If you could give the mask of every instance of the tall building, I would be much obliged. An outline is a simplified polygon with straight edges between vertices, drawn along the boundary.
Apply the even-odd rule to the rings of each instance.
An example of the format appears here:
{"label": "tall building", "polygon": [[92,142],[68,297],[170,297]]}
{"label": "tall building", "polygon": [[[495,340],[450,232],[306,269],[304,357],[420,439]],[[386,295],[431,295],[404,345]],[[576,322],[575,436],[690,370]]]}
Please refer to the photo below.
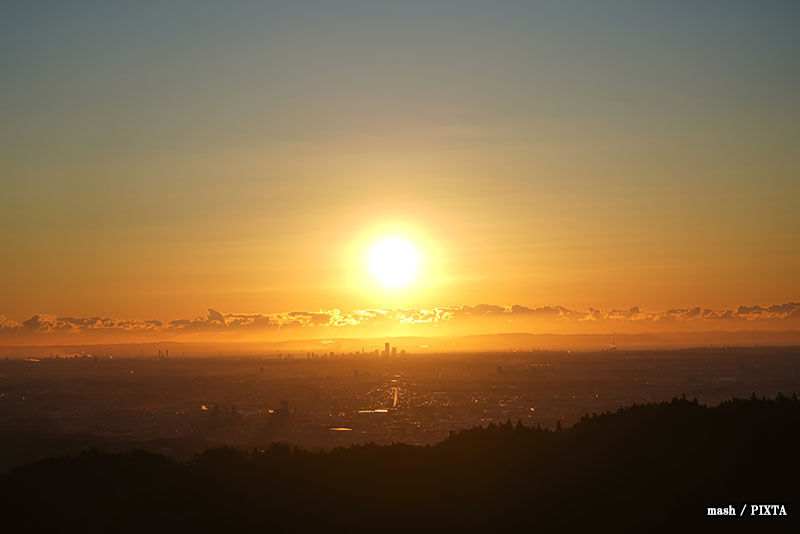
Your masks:
{"label": "tall building", "polygon": [[391,355],[393,358],[397,356],[397,347],[392,347],[391,351]]}
{"label": "tall building", "polygon": [[384,357],[388,358],[390,354],[390,343],[388,342],[385,343]]}

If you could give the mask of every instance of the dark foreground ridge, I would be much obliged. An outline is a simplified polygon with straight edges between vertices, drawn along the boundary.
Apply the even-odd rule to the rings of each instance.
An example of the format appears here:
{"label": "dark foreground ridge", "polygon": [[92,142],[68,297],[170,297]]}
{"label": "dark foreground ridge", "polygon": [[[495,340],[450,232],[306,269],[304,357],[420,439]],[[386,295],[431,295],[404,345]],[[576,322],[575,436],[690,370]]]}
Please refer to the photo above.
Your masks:
{"label": "dark foreground ridge", "polygon": [[[243,452],[228,448],[208,450],[183,463],[146,452],[110,454],[91,451],[72,457],[46,460],[17,469],[0,478],[5,524],[22,518],[21,530],[145,532],[252,531],[499,531],[512,528],[528,531],[634,531],[756,528],[760,531],[789,527],[800,515],[800,464],[797,447],[800,434],[800,401],[793,397],[734,399],[712,408],[682,398],[666,403],[631,406],[613,413],[585,417],[571,428],[552,430],[509,423],[462,431],[433,447],[363,445],[316,454],[282,443],[263,451]],[[751,517],[706,517],[707,507],[725,508],[731,503],[739,512],[744,504],[783,504],[789,516]]]}

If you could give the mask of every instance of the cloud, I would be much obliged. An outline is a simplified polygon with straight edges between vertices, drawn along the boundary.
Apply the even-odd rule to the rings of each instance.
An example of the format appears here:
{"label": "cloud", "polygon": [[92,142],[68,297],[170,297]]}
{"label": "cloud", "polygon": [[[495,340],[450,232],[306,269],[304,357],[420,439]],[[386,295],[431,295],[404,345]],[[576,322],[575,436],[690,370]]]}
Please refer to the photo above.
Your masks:
{"label": "cloud", "polygon": [[568,319],[578,313],[572,310],[567,309],[560,306],[545,306],[534,308],[530,308],[519,305],[513,305],[510,309],[510,313],[515,316],[521,316],[541,318],[552,319]]}
{"label": "cloud", "polygon": [[113,339],[122,341],[133,339],[218,338],[221,334],[227,338],[266,339],[279,333],[282,337],[321,336],[327,337],[390,332],[401,335],[433,332],[446,333],[460,328],[459,333],[491,333],[498,330],[524,332],[641,331],[711,329],[797,328],[800,324],[800,303],[791,302],[772,306],[742,305],[734,309],[714,310],[697,306],[686,308],[674,308],[658,312],[648,312],[638,308],[601,310],[593,308],[583,311],[557,306],[526,307],[521,305],[503,306],[486,304],[418,309],[368,309],[343,312],[339,309],[301,310],[268,314],[249,314],[225,313],[209,308],[207,315],[190,319],[182,318],[163,322],[159,320],[125,320],[106,317],[58,317],[39,313],[21,322],[0,315],[0,344],[43,341],[62,342],[80,339]]}
{"label": "cloud", "polygon": [[19,329],[22,325],[21,323],[10,319],[4,315],[0,315],[0,332],[7,330],[14,330]]}
{"label": "cloud", "polygon": [[215,310],[208,308],[208,321],[212,323],[224,323],[225,321],[224,315]]}

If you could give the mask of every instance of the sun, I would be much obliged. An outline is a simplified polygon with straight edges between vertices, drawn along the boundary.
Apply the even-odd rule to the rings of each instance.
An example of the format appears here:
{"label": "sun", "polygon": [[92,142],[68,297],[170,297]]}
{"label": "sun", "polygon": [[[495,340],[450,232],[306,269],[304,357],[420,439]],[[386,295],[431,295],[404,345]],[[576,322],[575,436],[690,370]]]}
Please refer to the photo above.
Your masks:
{"label": "sun", "polygon": [[394,237],[381,240],[372,247],[368,256],[368,264],[371,271],[381,284],[388,287],[401,287],[406,285],[414,278],[419,266],[419,255],[414,246],[404,239]]}

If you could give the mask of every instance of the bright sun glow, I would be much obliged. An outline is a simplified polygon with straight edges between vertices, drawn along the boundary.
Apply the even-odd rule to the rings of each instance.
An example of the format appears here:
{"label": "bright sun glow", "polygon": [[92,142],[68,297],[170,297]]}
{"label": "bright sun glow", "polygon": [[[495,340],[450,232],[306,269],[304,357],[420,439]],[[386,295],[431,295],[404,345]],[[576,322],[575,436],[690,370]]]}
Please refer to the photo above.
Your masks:
{"label": "bright sun glow", "polygon": [[369,268],[373,274],[383,285],[391,287],[399,287],[408,284],[416,273],[419,265],[419,256],[416,249],[405,240],[397,238],[387,238],[375,244],[369,252],[368,261]]}

